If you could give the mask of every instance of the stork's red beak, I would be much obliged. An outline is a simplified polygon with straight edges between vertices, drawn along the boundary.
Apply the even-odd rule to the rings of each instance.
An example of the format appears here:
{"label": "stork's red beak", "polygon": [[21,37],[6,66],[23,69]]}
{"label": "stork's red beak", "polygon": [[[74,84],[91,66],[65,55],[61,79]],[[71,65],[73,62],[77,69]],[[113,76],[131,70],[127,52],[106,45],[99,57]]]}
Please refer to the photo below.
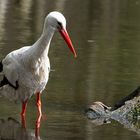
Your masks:
{"label": "stork's red beak", "polygon": [[59,31],[62,36],[66,42],[69,48],[74,55],[74,56],[76,59],[77,55],[72,43],[72,42],[67,31],[65,31],[67,30],[62,28],[60,29],[59,30]]}

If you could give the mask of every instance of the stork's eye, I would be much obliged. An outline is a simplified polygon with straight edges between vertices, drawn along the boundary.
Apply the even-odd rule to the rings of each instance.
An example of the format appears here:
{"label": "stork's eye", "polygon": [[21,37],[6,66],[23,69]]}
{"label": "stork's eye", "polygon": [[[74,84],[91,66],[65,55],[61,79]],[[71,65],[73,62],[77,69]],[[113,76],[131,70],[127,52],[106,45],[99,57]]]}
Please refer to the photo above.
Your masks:
{"label": "stork's eye", "polygon": [[62,23],[58,21],[57,22],[59,26],[59,28],[62,28]]}

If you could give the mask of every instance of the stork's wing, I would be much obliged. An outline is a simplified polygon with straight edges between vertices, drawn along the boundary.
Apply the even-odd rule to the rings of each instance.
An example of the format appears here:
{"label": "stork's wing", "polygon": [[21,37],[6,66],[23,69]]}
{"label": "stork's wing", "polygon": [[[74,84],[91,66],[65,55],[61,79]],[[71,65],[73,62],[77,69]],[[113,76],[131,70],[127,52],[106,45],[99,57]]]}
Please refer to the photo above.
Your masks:
{"label": "stork's wing", "polygon": [[5,59],[2,61],[3,69],[4,76],[3,80],[4,84],[5,82],[12,86],[15,86],[15,88],[17,84],[16,84],[18,80],[18,66],[16,61],[14,57],[11,57],[11,55],[7,55]]}
{"label": "stork's wing", "polygon": [[12,85],[16,88],[17,87],[17,83],[19,79],[19,76],[22,65],[21,62],[22,58],[21,57],[23,53],[24,55],[24,53],[28,48],[29,50],[29,46],[25,47],[24,47],[14,51],[8,54],[5,58],[6,59],[3,59],[2,63],[3,71],[4,75],[9,82],[10,83],[9,86],[11,83],[11,87]]}

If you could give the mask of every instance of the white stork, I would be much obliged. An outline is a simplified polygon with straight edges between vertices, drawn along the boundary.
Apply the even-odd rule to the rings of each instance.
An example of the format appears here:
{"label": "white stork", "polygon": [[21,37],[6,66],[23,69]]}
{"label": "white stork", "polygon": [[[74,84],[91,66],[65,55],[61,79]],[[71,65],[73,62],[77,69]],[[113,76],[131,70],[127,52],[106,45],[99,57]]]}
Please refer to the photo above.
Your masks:
{"label": "white stork", "polygon": [[41,35],[37,41],[31,46],[26,46],[21,48],[17,50],[15,50],[10,53],[1,61],[0,66],[0,70],[3,74],[3,79],[0,83],[0,95],[7,97],[12,100],[18,101],[16,100],[18,100],[22,102],[22,107],[21,116],[25,116],[27,104],[27,102],[33,94],[37,94],[37,106],[39,115],[42,116],[41,107],[41,101],[40,96],[46,85],[48,81],[50,69],[50,64],[48,56],[49,46],[50,48],[50,43],[55,31],[59,31],[62,36],[75,57],[77,56],[74,48],[66,29],[66,22],[65,17],[60,13],[55,11],[48,14],[48,15],[45,19],[43,31]]}

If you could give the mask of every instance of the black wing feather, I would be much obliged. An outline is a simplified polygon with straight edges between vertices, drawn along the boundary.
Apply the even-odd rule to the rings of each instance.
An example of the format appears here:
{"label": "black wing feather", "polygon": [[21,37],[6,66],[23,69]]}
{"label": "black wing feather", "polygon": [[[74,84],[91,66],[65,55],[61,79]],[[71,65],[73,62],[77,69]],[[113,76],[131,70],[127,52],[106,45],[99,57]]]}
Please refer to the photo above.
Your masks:
{"label": "black wing feather", "polygon": [[8,84],[8,85],[12,87],[16,90],[17,90],[19,86],[18,81],[16,81],[16,86],[12,85],[4,75],[2,82],[1,80],[0,84],[0,88],[1,87]]}
{"label": "black wing feather", "polygon": [[0,72],[4,71],[3,70],[3,65],[1,60],[0,62]]}

